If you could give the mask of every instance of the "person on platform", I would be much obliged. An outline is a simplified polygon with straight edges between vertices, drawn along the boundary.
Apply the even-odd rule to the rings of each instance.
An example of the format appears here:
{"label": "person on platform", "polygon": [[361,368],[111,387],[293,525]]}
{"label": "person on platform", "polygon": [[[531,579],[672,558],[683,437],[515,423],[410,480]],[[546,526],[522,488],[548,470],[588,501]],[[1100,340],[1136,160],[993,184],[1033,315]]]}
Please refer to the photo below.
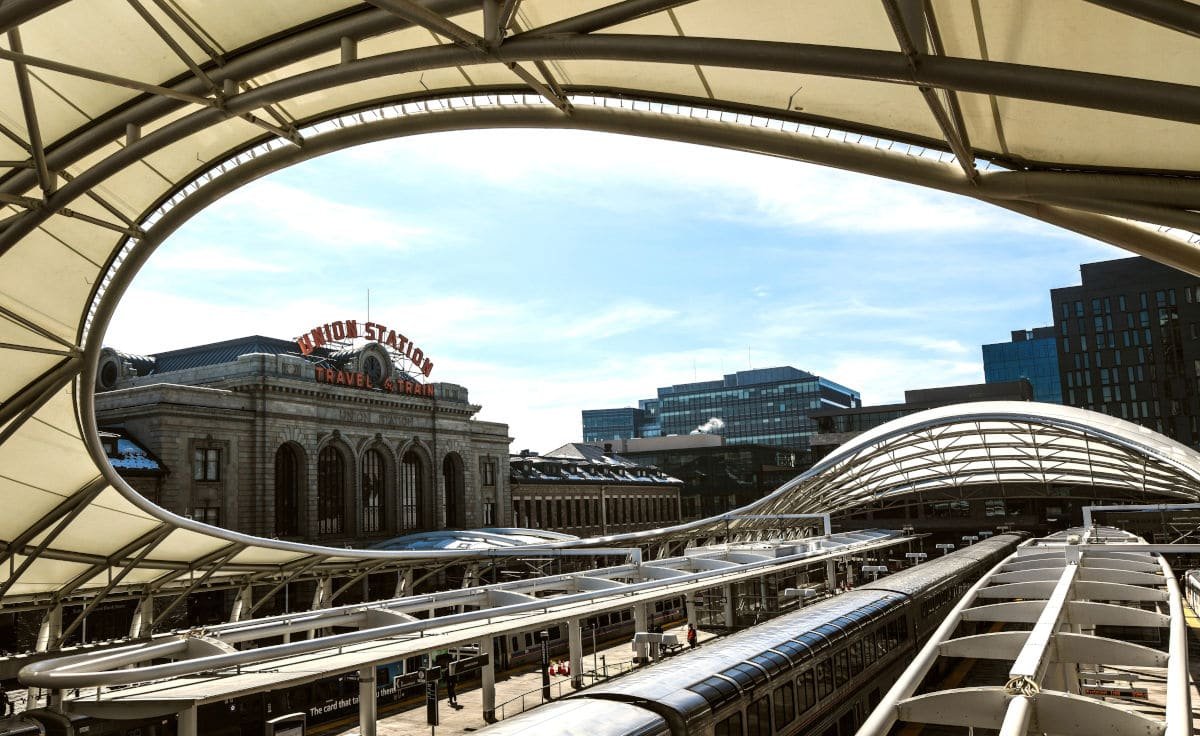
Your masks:
{"label": "person on platform", "polygon": [[697,640],[698,636],[696,628],[693,624],[689,623],[687,628],[686,639],[688,645],[690,649],[694,649],[697,645]]}

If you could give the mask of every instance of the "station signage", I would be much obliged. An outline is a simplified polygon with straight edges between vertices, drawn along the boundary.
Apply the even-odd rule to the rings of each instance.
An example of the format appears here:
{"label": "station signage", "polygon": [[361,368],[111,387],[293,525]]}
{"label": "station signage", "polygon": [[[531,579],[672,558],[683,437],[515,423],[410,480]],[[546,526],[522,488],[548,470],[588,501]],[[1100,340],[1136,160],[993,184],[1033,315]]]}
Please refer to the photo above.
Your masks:
{"label": "station signage", "polygon": [[1140,699],[1145,699],[1149,696],[1146,688],[1124,687],[1094,686],[1083,686],[1080,691],[1083,695],[1103,697],[1118,697]]}
{"label": "station signage", "polygon": [[370,376],[362,372],[355,372],[315,366],[315,377],[318,382],[344,386],[371,389],[381,389],[385,392],[406,395],[434,398],[434,384],[422,384],[409,381],[398,380],[388,377],[378,384],[373,381]]}
{"label": "station signage", "polygon": [[386,345],[407,358],[425,377],[429,377],[434,364],[426,355],[424,351],[404,335],[379,323],[368,321],[360,324],[357,320],[339,320],[317,326],[295,339],[302,354],[307,356],[316,349],[330,343],[361,338]]}

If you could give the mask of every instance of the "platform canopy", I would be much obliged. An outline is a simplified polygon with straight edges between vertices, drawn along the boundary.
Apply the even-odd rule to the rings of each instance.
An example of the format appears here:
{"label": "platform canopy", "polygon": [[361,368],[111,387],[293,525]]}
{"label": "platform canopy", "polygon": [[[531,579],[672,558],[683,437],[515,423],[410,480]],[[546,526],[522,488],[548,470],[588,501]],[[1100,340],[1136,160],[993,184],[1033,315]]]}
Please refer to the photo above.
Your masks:
{"label": "platform canopy", "polygon": [[803,513],[846,513],[867,507],[1031,495],[1064,496],[1073,488],[1082,488],[1084,498],[1118,498],[1130,501],[1194,501],[1200,498],[1200,453],[1156,432],[1124,420],[1073,407],[1033,402],[996,401],[954,405],[922,411],[881,425],[845,443],[804,474],[787,483],[762,500],[735,513],[748,519],[739,524],[764,523],[751,517]]}
{"label": "platform canopy", "polygon": [[[1183,0],[970,0],[752,0],[371,0],[268,0],[236,3],[193,0],[6,0],[0,3],[0,391],[0,596],[62,596],[74,591],[184,581],[196,586],[210,573],[303,570],[364,556],[242,537],[166,514],[133,493],[110,471],[95,435],[90,387],[105,327],[123,290],[156,245],[204,207],[248,181],[314,156],[372,140],[457,129],[528,127],[586,129],[713,145],[832,166],[969,196],[1070,229],[1200,274],[1195,234],[1200,203],[1200,6]],[[493,164],[539,152],[498,145]]]}

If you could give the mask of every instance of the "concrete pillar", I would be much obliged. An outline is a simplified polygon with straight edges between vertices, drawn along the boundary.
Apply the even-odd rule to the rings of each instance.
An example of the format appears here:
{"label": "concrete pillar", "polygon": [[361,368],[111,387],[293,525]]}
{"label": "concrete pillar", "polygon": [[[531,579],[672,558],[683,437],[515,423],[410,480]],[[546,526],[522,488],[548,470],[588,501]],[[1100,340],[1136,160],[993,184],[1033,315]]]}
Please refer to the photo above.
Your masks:
{"label": "concrete pillar", "polygon": [[726,627],[732,629],[735,625],[735,608],[734,604],[735,600],[734,596],[735,592],[735,588],[734,584],[727,584],[723,587],[724,599],[724,623]]}
{"label": "concrete pillar", "polygon": [[608,513],[606,487],[602,486],[601,488],[600,503],[600,517],[601,535],[607,535],[608,531]]}
{"label": "concrete pillar", "polygon": [[769,610],[769,603],[767,579],[765,575],[759,578],[759,587],[760,609],[764,616],[766,615]]}
{"label": "concrete pillar", "polygon": [[197,719],[197,707],[193,706],[177,713],[177,736],[198,736]]}
{"label": "concrete pillar", "polygon": [[826,561],[826,579],[827,589],[830,594],[836,593],[838,587],[837,570],[837,564],[835,559],[830,559]]}
{"label": "concrete pillar", "polygon": [[238,591],[232,607],[230,618],[230,622],[237,622],[243,620],[252,607],[253,603],[253,591],[252,587],[248,585]]}
{"label": "concrete pillar", "polygon": [[694,626],[698,626],[698,622],[696,602],[697,593],[689,593],[685,595],[685,608],[686,622]]}
{"label": "concrete pillar", "polygon": [[495,648],[494,637],[488,637],[478,642],[479,652],[488,654],[487,661],[481,669],[481,688],[483,717],[487,723],[496,723],[495,710],[495,670],[496,664],[494,660]]}
{"label": "concrete pillar", "polygon": [[377,708],[376,671],[374,666],[368,666],[358,670],[359,688],[359,730],[360,736],[376,736]]}
{"label": "concrete pillar", "polygon": [[141,599],[135,611],[131,622],[129,634],[131,639],[149,638],[152,634],[153,614],[153,595],[147,595]]}
{"label": "concrete pillar", "polygon": [[571,678],[573,688],[578,689],[583,688],[583,661],[582,656],[583,652],[581,623],[580,619],[576,618],[567,621],[569,648],[569,662]]}
{"label": "concrete pillar", "polygon": [[[635,634],[649,632],[649,619],[647,606],[639,604],[633,607]],[[639,642],[634,644],[634,659],[636,663],[645,663],[648,659],[648,644],[645,642]]]}

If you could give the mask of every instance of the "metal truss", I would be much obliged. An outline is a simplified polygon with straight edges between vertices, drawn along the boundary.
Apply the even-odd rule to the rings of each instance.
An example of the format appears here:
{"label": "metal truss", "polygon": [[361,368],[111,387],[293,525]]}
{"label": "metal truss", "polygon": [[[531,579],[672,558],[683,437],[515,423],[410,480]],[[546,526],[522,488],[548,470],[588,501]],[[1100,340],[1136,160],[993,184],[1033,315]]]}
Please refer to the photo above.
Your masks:
{"label": "metal truss", "polygon": [[[897,720],[913,723],[996,729],[1009,736],[1032,732],[1062,733],[1163,734],[1178,736],[1191,733],[1187,640],[1180,589],[1168,563],[1154,551],[1163,550],[1117,529],[1087,526],[1028,543],[997,566],[967,592],[859,731],[859,736],[883,736]],[[914,693],[939,657],[1009,661],[1007,681]],[[1121,703],[1112,682],[1131,677],[1122,668],[1137,668],[1135,672],[1166,673],[1165,713],[1161,719]],[[1096,634],[1101,626],[1169,629],[1167,651]],[[984,625],[991,625],[984,633],[970,633]],[[1020,625],[1014,630],[1005,630],[1007,624]]]}
{"label": "metal truss", "polygon": [[[969,97],[1047,103],[1090,115],[1113,113],[1171,124],[1200,122],[1200,87],[1191,84],[948,54],[950,26],[929,1],[882,0],[877,12],[892,31],[898,50],[748,38],[689,36],[689,15],[708,5],[678,0],[613,0],[581,14],[570,9],[539,24],[534,7],[515,0],[374,0],[326,16],[291,19],[231,48],[175,1],[129,0],[130,31],[167,50],[163,69],[113,71],[113,65],[25,47],[34,27],[83,2],[9,0],[0,6],[0,66],[11,72],[19,110],[0,131],[9,161],[0,161],[0,258],[5,266],[60,255],[84,266],[85,297],[55,310],[0,285],[0,318],[13,337],[0,347],[21,359],[19,386],[0,398],[0,451],[22,442],[62,451],[39,432],[67,438],[76,457],[91,460],[103,478],[81,476],[68,487],[35,489],[63,498],[29,528],[6,533],[0,591],[4,607],[57,605],[94,596],[179,596],[189,590],[287,585],[288,581],[345,579],[330,596],[342,595],[367,574],[488,562],[487,556],[393,556],[282,543],[224,532],[162,512],[133,492],[109,467],[95,434],[91,390],[102,334],[129,282],[157,245],[203,208],[249,181],[315,156],[374,140],[467,128],[544,127],[610,132],[717,146],[827,165],[968,196],[1133,250],[1200,275],[1194,231],[1200,229],[1200,189],[1193,172],[1097,166],[1012,151],[998,122],[999,148],[981,147],[967,129],[962,106]],[[906,497],[969,493],[983,485],[1027,484],[1095,486],[1189,500],[1200,497],[1194,456],[1151,444],[1122,425],[1095,429],[1093,415],[1050,416],[1017,409],[898,427],[838,453],[770,498],[739,512],[673,528],[582,543],[655,547],[659,555],[718,539],[790,539],[814,531],[789,515],[844,510]],[[915,90],[937,130],[927,135],[882,123],[776,106],[721,91],[709,78],[718,70],[750,75],[807,75]],[[140,517],[137,527],[100,554],[60,546],[110,488]],[[1095,3],[1168,32],[1196,36],[1195,9],[1162,0]],[[378,82],[440,72],[455,82],[334,102],[313,111],[300,103]],[[55,594],[13,594],[40,560],[80,564]],[[692,69],[704,91],[651,86],[612,69]],[[80,114],[70,102],[79,85],[93,85],[104,107]],[[596,79],[581,84],[562,69],[584,61],[612,67]],[[203,550],[192,559],[160,553],[185,534]],[[615,32],[649,18],[676,34]],[[200,156],[196,140],[230,134]],[[263,550],[278,554],[279,562],[245,561]],[[1132,218],[1160,227],[1159,231],[1118,218]]]}

